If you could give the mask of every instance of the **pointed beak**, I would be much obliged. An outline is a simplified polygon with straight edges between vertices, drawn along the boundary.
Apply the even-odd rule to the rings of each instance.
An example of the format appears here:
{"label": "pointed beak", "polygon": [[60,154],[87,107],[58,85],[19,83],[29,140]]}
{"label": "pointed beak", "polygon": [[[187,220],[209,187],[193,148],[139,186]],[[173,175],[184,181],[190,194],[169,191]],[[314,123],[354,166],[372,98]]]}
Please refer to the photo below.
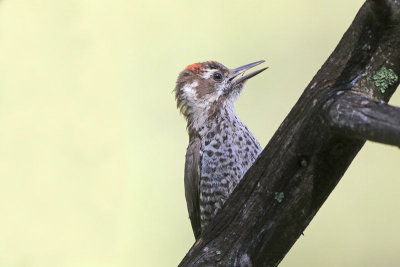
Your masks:
{"label": "pointed beak", "polygon": [[235,78],[238,76],[243,73],[249,69],[261,64],[265,62],[265,60],[260,60],[262,61],[259,61],[242,66],[237,68],[233,70],[231,75],[229,78],[229,82],[230,80],[232,84],[237,84],[241,83],[250,78],[253,77],[267,69],[269,68],[267,67],[263,68],[259,70],[249,73],[238,78]]}

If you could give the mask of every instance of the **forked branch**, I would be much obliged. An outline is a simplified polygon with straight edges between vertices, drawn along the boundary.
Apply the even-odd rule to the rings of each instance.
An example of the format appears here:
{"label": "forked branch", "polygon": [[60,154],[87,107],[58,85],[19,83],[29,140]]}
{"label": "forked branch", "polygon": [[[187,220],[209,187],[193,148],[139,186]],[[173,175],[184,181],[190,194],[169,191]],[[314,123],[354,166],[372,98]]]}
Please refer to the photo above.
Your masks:
{"label": "forked branch", "polygon": [[332,126],[336,127],[345,135],[391,145],[400,146],[400,108],[389,105],[382,101],[375,101],[368,98],[355,95],[345,95],[332,104],[329,110],[329,115],[331,120]]}
{"label": "forked branch", "polygon": [[183,259],[180,266],[277,266],[307,226],[339,181],[367,139],[399,146],[399,109],[386,104],[399,85],[400,63],[400,0],[367,0],[351,25],[334,51],[312,80],[259,157],[243,178],[223,207]]}

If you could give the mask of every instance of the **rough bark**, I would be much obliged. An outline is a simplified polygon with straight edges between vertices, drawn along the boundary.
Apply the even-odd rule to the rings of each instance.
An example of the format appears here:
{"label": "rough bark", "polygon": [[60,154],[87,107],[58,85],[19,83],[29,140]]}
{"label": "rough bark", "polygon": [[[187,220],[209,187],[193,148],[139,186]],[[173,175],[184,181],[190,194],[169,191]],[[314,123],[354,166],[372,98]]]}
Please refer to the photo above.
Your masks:
{"label": "rough bark", "polygon": [[400,64],[400,1],[392,0],[369,0],[362,6],[355,19],[332,54],[315,76],[254,164],[246,174],[223,208],[198,239],[182,261],[179,266],[277,266],[305,229],[341,178],[365,142],[369,140],[400,146],[400,109],[386,104],[399,84]]}

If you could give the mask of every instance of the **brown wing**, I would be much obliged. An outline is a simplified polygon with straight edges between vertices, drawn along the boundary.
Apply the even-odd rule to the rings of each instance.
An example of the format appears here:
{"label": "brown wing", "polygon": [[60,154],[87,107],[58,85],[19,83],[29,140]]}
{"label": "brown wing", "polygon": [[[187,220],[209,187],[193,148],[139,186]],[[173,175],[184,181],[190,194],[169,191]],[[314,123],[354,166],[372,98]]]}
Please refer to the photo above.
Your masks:
{"label": "brown wing", "polygon": [[185,190],[185,194],[189,215],[191,222],[194,234],[196,239],[198,238],[201,232],[200,215],[199,195],[200,173],[200,154],[201,142],[199,138],[195,137],[196,138],[192,138],[187,149],[186,156],[185,169],[184,178]]}

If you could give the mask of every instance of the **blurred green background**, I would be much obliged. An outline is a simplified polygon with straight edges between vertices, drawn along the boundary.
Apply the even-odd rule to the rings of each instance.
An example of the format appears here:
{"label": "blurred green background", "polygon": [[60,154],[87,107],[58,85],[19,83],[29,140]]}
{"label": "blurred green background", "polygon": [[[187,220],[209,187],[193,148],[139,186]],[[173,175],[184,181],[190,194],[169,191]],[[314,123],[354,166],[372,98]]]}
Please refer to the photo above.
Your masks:
{"label": "blurred green background", "polygon": [[[304,1],[153,1],[104,1],[72,0],[68,1],[4,0],[0,6],[0,266],[176,266],[194,241],[187,213],[183,187],[184,156],[188,140],[183,117],[179,115],[172,91],[178,74],[187,64],[212,59],[232,68],[264,58],[271,69],[249,81],[237,105],[237,112],[264,147],[313,76],[332,51],[362,5],[362,0]],[[359,154],[338,186],[280,266],[398,266],[400,243],[399,179],[400,152],[398,148],[368,142]],[[400,106],[400,95],[397,91],[390,103]]]}

